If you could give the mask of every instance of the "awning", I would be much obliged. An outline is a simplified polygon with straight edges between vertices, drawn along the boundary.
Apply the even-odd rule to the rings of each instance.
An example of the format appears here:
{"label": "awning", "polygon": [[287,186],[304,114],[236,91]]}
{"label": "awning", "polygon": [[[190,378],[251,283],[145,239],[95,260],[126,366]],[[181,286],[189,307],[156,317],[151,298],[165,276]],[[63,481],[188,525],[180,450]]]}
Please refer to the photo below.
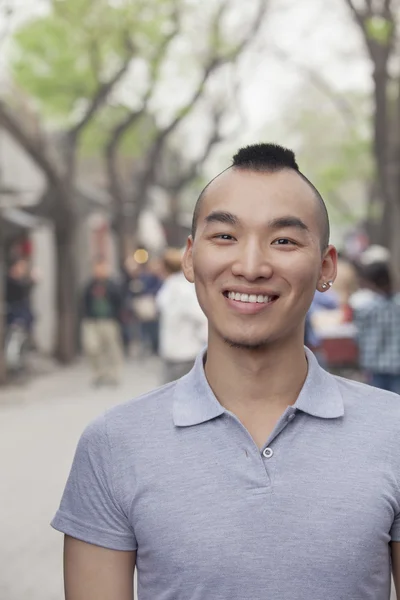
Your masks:
{"label": "awning", "polygon": [[1,211],[0,214],[3,219],[19,227],[27,229],[32,229],[37,227],[42,224],[42,220],[37,217],[17,208],[8,208]]}

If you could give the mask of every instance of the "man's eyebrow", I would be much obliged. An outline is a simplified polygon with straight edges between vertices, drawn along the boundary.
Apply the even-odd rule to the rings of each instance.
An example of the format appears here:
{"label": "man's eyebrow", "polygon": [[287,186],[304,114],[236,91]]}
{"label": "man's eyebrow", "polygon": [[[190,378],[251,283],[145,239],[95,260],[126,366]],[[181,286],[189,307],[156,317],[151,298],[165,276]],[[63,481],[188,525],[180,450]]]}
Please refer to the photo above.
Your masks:
{"label": "man's eyebrow", "polygon": [[[287,228],[292,228],[304,231],[309,232],[309,228],[300,218],[292,216],[286,216],[273,219],[267,223],[267,227],[271,229],[276,230]],[[235,215],[229,212],[221,211],[213,211],[205,217],[206,223],[222,223],[234,226],[240,225],[240,219]]]}
{"label": "man's eyebrow", "polygon": [[302,220],[297,217],[291,216],[282,217],[276,218],[272,220],[268,223],[268,227],[272,229],[277,230],[287,228],[293,228],[308,232],[309,232],[309,228]]}
{"label": "man's eyebrow", "polygon": [[206,223],[211,223],[215,222],[227,224],[234,226],[238,225],[239,221],[238,217],[229,212],[219,211],[214,211],[205,217]]}

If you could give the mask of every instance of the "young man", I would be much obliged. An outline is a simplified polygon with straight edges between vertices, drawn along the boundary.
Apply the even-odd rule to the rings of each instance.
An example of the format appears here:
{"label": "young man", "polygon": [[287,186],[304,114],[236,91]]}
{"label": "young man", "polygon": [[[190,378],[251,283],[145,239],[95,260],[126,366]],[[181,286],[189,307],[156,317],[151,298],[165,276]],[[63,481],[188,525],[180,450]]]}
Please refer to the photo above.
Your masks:
{"label": "young man", "polygon": [[195,284],[198,298],[209,324],[208,349],[187,376],[139,399],[111,410],[88,426],[80,441],[62,502],[52,526],[65,533],[65,583],[67,600],[132,600],[134,569],[137,565],[139,600],[389,600],[391,550],[395,577],[399,580],[400,502],[400,405],[396,395],[332,376],[321,369],[310,351],[304,350],[304,320],[316,289],[326,291],[336,272],[336,250],[328,245],[329,227],[325,206],[318,192],[299,171],[293,153],[280,147],[264,144],[243,149],[235,156],[233,165],[213,180],[199,197],[183,263],[186,277]]}

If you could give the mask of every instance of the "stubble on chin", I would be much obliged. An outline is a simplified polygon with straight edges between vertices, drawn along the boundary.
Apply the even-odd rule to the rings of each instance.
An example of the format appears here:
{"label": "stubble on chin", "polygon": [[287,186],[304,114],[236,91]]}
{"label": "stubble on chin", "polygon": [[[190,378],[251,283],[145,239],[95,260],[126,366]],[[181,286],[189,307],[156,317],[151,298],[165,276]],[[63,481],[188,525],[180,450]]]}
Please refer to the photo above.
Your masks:
{"label": "stubble on chin", "polygon": [[223,340],[225,344],[232,348],[241,350],[254,351],[258,351],[265,350],[270,344],[269,340],[248,341],[233,340],[226,337],[224,337]]}

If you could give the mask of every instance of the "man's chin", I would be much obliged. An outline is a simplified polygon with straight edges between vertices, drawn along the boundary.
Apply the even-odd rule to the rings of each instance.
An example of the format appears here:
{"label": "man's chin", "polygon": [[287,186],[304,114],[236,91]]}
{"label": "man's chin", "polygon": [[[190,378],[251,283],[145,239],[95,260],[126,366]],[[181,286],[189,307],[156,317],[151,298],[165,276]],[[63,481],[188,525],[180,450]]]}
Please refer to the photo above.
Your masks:
{"label": "man's chin", "polygon": [[266,339],[232,339],[224,336],[224,343],[228,345],[229,347],[241,350],[254,351],[260,351],[264,350],[270,346],[272,340]]}

